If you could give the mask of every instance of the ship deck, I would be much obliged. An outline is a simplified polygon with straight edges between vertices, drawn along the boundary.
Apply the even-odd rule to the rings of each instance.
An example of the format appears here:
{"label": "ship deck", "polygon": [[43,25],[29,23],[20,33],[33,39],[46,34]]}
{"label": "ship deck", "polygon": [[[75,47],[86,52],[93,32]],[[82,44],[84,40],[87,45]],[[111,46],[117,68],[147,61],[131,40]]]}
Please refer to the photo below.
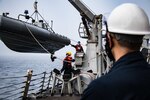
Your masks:
{"label": "ship deck", "polygon": [[49,96],[42,98],[37,98],[37,100],[80,100],[81,96],[73,95],[71,96],[67,95],[63,96],[57,95],[53,95],[55,96]]}

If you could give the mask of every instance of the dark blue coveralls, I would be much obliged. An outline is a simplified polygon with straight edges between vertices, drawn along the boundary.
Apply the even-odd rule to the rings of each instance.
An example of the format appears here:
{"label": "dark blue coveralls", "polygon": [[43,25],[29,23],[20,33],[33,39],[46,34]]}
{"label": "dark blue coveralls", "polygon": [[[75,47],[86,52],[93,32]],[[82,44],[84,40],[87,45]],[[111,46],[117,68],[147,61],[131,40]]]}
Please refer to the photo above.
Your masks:
{"label": "dark blue coveralls", "polygon": [[117,62],[115,62],[112,68],[109,73],[93,81],[84,92],[82,96],[81,100],[150,100],[150,67],[143,57],[142,53],[137,51],[138,52],[135,52],[129,53],[120,58]]}

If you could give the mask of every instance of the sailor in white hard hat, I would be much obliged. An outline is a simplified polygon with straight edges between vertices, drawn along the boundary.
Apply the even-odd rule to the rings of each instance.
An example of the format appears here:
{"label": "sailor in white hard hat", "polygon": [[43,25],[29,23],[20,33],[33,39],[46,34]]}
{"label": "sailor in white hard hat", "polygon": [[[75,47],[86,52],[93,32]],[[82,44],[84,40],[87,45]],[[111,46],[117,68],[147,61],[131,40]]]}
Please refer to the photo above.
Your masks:
{"label": "sailor in white hard hat", "polygon": [[119,6],[113,10],[108,19],[107,32],[106,51],[108,55],[114,62],[114,63],[111,69],[108,73],[93,81],[84,92],[81,100],[150,100],[150,66],[146,61],[140,51],[141,43],[142,45],[143,36],[147,34],[150,34],[150,27],[149,20],[146,14],[143,9],[138,6],[134,4],[128,3],[126,3]]}

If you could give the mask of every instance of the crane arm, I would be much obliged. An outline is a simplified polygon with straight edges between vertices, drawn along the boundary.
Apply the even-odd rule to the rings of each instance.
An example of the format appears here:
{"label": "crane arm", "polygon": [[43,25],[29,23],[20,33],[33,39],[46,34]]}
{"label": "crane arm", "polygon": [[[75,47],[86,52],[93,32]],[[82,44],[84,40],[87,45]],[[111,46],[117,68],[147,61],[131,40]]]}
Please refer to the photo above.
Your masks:
{"label": "crane arm", "polygon": [[79,0],[68,0],[79,12],[79,13],[89,21],[92,22],[94,22],[94,19],[96,15],[81,1]]}

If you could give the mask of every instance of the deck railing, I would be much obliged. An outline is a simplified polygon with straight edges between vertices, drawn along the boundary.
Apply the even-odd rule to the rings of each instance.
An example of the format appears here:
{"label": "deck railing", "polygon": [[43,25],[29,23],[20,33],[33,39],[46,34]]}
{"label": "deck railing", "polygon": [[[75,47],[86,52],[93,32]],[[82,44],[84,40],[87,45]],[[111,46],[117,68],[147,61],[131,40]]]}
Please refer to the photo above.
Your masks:
{"label": "deck railing", "polygon": [[[3,82],[5,83],[0,86],[0,100],[26,100],[27,96],[32,93],[37,94],[41,94],[45,91],[49,89],[52,83],[51,84],[52,76],[52,72],[46,73],[48,72],[45,72],[37,74],[33,74],[33,71],[31,70],[29,70],[27,74],[28,75],[23,76],[11,77],[2,77],[0,78],[1,82]],[[7,84],[9,85],[6,85]]]}

